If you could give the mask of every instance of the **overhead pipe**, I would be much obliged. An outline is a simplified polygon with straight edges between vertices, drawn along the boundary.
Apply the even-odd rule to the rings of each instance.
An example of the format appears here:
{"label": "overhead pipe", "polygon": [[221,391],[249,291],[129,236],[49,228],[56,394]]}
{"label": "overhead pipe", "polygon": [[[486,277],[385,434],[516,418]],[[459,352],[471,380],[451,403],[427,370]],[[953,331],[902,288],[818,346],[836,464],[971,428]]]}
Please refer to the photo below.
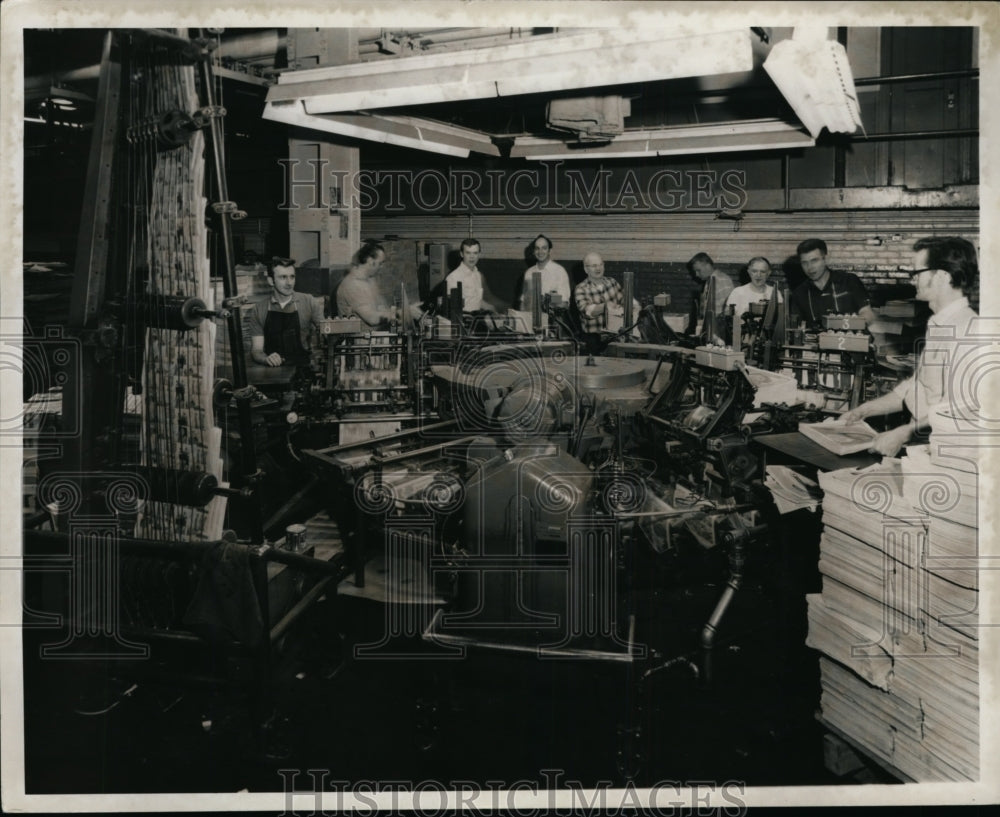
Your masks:
{"label": "overhead pipe", "polygon": [[386,34],[407,38],[415,41],[430,40],[432,44],[445,43],[499,36],[511,37],[511,32],[531,31],[531,29],[524,29],[498,28],[460,28],[438,29],[419,31],[400,31],[389,29],[379,29],[377,35],[366,38],[359,38],[359,44],[362,48],[367,45],[377,45],[378,41]]}
{"label": "overhead pipe", "polygon": [[[243,34],[221,40],[217,52],[217,56],[243,61],[250,61],[275,56],[279,51],[287,46],[287,35],[280,35],[277,28],[271,31]],[[59,72],[39,74],[25,78],[25,99],[48,95],[51,86],[66,83],[93,81],[98,79],[100,71],[100,63]]]}
{"label": "overhead pipe", "polygon": [[242,61],[250,61],[276,55],[279,51],[286,48],[288,39],[287,35],[278,34],[278,28],[266,31],[238,35],[228,39],[222,39],[216,52],[216,56]]}
{"label": "overhead pipe", "polygon": [[972,137],[979,135],[979,128],[966,128],[962,129],[948,129],[900,132],[898,133],[854,134],[847,137],[852,141],[884,141],[931,138]]}
{"label": "overhead pipe", "polygon": [[[434,44],[426,48],[422,48],[409,52],[409,56],[425,55],[443,53],[447,50],[453,51],[478,49],[509,44],[514,41],[509,37],[505,36],[498,36],[478,39],[469,42],[469,47],[464,49],[446,49],[447,44]],[[384,53],[375,46],[367,46],[359,51],[359,60],[363,62],[369,62],[380,58],[385,59],[400,58],[400,55],[395,55]],[[519,39],[528,39],[524,37]]]}
{"label": "overhead pipe", "polygon": [[[911,82],[917,82],[972,78],[979,78],[979,69],[972,68],[959,70],[923,73],[880,76],[873,76],[853,79],[855,87],[861,87],[885,84],[899,84]],[[744,85],[742,78],[738,77],[729,81],[729,85],[717,84],[712,87],[704,87],[685,92],[679,95],[683,97],[694,97],[717,96],[728,90],[740,89],[740,93],[744,96],[749,93],[757,94],[771,90],[773,86],[767,83]]]}
{"label": "overhead pipe", "polygon": [[52,86],[67,83],[98,81],[100,72],[100,64],[96,63],[92,65],[53,74],[34,75],[25,79],[25,100],[47,97]]}
{"label": "overhead pipe", "polygon": [[[443,49],[447,46],[468,43],[470,47],[481,48],[509,43],[515,40],[525,39],[531,37],[530,29],[503,29],[501,34],[490,33],[456,36],[441,36],[431,35],[429,43],[425,45],[421,44],[422,36],[413,38],[418,47],[411,51],[412,55],[432,53]],[[382,51],[377,41],[363,42],[359,45],[359,58],[363,61],[369,61],[379,56],[386,57],[392,56]],[[512,36],[511,31],[518,32]]]}
{"label": "overhead pipe", "polygon": [[[262,32],[254,32],[221,39],[215,56],[245,62],[253,62],[274,57],[282,50],[287,48],[288,35],[279,33],[280,29],[274,29]],[[416,33],[398,32],[405,36],[433,39],[432,45],[451,43],[465,40],[474,41],[493,38],[500,42],[529,37],[532,29],[488,28],[452,29]],[[50,87],[54,84],[93,81],[99,77],[100,63],[64,71],[34,75],[25,79],[25,98],[47,96]],[[369,28],[360,30],[360,54],[374,54],[379,52],[377,41],[387,29],[375,29]]]}
{"label": "overhead pipe", "polygon": [[884,84],[952,79],[973,78],[979,78],[979,69],[963,69],[961,70],[897,75],[857,78],[854,81],[855,86],[860,86]]}

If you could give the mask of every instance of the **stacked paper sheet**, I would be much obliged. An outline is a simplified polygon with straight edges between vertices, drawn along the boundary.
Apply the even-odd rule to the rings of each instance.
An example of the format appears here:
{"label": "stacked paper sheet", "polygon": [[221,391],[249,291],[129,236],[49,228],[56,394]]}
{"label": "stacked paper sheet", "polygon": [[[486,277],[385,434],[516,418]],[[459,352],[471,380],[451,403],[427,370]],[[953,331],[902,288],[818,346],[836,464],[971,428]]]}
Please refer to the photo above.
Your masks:
{"label": "stacked paper sheet", "polygon": [[902,778],[923,781],[974,780],[979,778],[978,587],[977,574],[976,473],[947,468],[942,461],[932,461],[925,448],[915,448],[912,455],[862,470],[845,469],[820,475],[824,527],[820,545],[820,570],[823,576],[823,593],[809,596],[809,645],[824,654],[821,660],[821,719]]}

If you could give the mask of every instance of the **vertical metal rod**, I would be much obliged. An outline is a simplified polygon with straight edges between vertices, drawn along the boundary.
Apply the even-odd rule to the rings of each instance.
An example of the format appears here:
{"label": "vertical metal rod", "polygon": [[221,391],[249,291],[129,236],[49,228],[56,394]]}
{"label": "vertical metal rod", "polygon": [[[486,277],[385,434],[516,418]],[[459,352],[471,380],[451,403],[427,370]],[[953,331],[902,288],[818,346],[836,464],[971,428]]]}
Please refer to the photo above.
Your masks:
{"label": "vertical metal rod", "polygon": [[[834,187],[841,188],[846,187],[846,157],[847,153],[845,145],[839,141],[834,148]],[[838,43],[846,48],[848,44],[849,31],[846,27],[842,26],[837,28],[836,35]]]}
{"label": "vertical metal rod", "polygon": [[634,271],[624,271],[623,277],[624,315],[624,328],[631,327],[635,319],[633,312],[634,286]]}
{"label": "vertical metal rod", "polygon": [[784,198],[784,205],[783,209],[786,211],[790,209],[790,156],[786,152],[783,157],[782,166],[782,178]]}
{"label": "vertical metal rod", "polygon": [[273,655],[270,634],[271,627],[266,555],[270,548],[266,545],[251,550],[248,555],[250,573],[262,620],[258,641],[251,646],[253,666],[253,676],[251,692],[251,708],[252,728],[263,750],[267,748],[268,730],[274,714],[274,702],[271,667]]}
{"label": "vertical metal rod", "polygon": [[703,318],[702,335],[704,345],[710,345],[713,343],[716,332],[715,295],[716,290],[714,277],[710,277],[705,284],[703,292]]}
{"label": "vertical metal rod", "polygon": [[532,317],[532,329],[535,334],[539,333],[542,329],[542,298],[541,273],[537,271],[532,274],[530,283],[531,291]]}
{"label": "vertical metal rod", "polygon": [[[120,108],[121,62],[115,53],[116,43],[114,31],[108,31],[103,42],[97,96],[78,240],[67,327],[73,336],[94,327],[99,320],[101,307],[108,295],[109,224],[111,219],[111,200]],[[91,470],[102,457],[97,439],[102,425],[119,428],[124,400],[124,377],[96,360],[93,350],[87,348],[80,359],[80,377],[69,377],[63,391],[63,418],[79,418],[79,428],[65,442],[65,461],[71,469],[79,473]],[[110,419],[106,411],[109,406],[112,413]]]}
{"label": "vertical metal rod", "polygon": [[[240,436],[240,454],[241,468],[246,479],[258,480],[256,454],[252,420],[248,396],[236,399]],[[239,309],[233,309],[227,322],[233,369],[234,390],[238,393],[247,386],[247,374],[243,343],[242,321]],[[238,293],[233,257],[232,232],[228,213],[218,213],[222,235],[224,295],[228,298],[235,297]],[[216,118],[211,116],[209,126],[218,201],[226,203],[229,199],[225,174],[224,153],[222,137]],[[210,53],[206,51],[202,55],[199,65],[207,107],[215,108],[214,81]],[[250,514],[251,540],[257,543],[263,542],[263,532],[260,502],[247,502],[246,507]]]}

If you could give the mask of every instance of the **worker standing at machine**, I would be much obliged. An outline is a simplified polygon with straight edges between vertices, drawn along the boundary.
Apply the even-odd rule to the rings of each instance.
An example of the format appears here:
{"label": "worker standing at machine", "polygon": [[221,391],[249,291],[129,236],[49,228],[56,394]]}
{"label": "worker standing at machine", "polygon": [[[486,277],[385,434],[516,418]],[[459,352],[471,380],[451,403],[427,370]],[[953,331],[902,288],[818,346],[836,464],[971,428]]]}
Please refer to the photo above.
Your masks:
{"label": "worker standing at machine", "polygon": [[268,281],[272,287],[271,296],[254,304],[248,315],[248,329],[251,339],[251,357],[254,362],[264,366],[301,365],[308,362],[309,333],[312,326],[319,327],[324,319],[323,302],[312,295],[295,291],[296,270],[294,258],[273,257],[268,267]]}
{"label": "worker standing at machine", "polygon": [[[927,302],[933,314],[928,321],[925,346],[918,359],[914,375],[898,384],[893,391],[865,403],[843,415],[842,420],[849,423],[874,415],[898,412],[905,406],[912,416],[908,423],[878,435],[873,442],[870,451],[892,457],[918,432],[929,427],[931,415],[937,410],[955,404],[958,396],[951,393],[950,384],[963,381],[957,369],[960,348],[956,343],[967,337],[977,314],[969,305],[967,294],[974,285],[979,273],[975,248],[968,240],[958,237],[930,237],[918,240],[914,245],[913,269],[910,273],[916,287],[916,298]],[[964,360],[961,365],[968,366],[970,361]]]}
{"label": "worker standing at machine", "polygon": [[604,276],[604,262],[601,256],[595,252],[590,252],[584,258],[583,263],[587,278],[576,286],[574,293],[574,299],[580,314],[583,331],[587,333],[595,333],[605,330],[608,324],[608,313],[623,315],[624,293],[619,281]]}
{"label": "worker standing at machine", "polygon": [[484,299],[484,288],[483,277],[478,268],[478,263],[481,251],[481,244],[475,238],[465,238],[460,245],[461,264],[445,278],[445,290],[449,294],[460,285],[463,299],[463,312],[473,312],[483,310],[493,312],[498,311],[491,303]]}
{"label": "worker standing at machine", "polygon": [[546,236],[540,233],[532,244],[532,253],[537,262],[525,271],[521,289],[519,308],[525,311],[531,311],[532,275],[537,272],[541,275],[541,291],[542,297],[556,295],[560,296],[564,304],[568,305],[571,294],[570,278],[565,268],[551,259],[552,241]]}
{"label": "worker standing at machine", "polygon": [[[701,284],[702,288],[697,298],[695,307],[696,323],[706,314],[706,306],[711,306],[715,325],[711,327],[710,340],[721,340],[725,334],[725,324],[724,319],[727,300],[734,288],[734,284],[730,276],[716,267],[711,257],[706,252],[699,252],[688,261],[688,269]],[[706,304],[706,297],[711,286],[714,293],[711,304]],[[704,326],[700,330],[695,326],[692,331],[704,331]]]}
{"label": "worker standing at machine", "polygon": [[[725,302],[726,307],[733,306],[735,316],[740,317],[750,310],[750,304],[771,300],[774,286],[766,284],[772,270],[770,262],[767,258],[759,256],[753,258],[748,262],[747,271],[750,282],[732,290]],[[778,301],[783,301],[779,292]]]}
{"label": "worker standing at machine", "polygon": [[870,307],[868,294],[861,280],[854,274],[827,268],[827,245],[822,239],[810,238],[800,243],[797,248],[798,258],[806,279],[793,290],[790,297],[793,318],[796,322],[802,320],[813,328],[822,328],[823,316],[829,314],[859,314],[869,325],[874,319],[874,313]]}
{"label": "worker standing at machine", "polygon": [[703,294],[709,280],[713,280],[715,285],[714,300],[712,306],[716,315],[722,315],[728,298],[735,287],[731,277],[726,273],[716,268],[713,260],[707,253],[699,252],[688,261],[688,268],[703,285]]}
{"label": "worker standing at machine", "polygon": [[370,241],[364,243],[356,255],[357,261],[345,275],[336,292],[337,313],[342,317],[358,317],[369,327],[373,328],[395,319],[398,313],[397,308],[387,302],[376,281],[376,277],[383,265],[386,257],[384,249],[378,242]]}

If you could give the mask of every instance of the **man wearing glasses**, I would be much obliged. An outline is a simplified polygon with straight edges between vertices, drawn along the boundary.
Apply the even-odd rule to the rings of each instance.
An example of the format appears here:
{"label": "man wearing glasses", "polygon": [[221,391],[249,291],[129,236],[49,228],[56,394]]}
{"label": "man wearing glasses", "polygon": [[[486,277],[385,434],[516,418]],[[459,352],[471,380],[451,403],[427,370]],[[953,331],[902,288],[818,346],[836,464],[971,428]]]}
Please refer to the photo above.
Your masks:
{"label": "man wearing glasses", "polygon": [[931,412],[953,402],[949,387],[955,378],[954,365],[958,350],[956,343],[969,335],[971,325],[977,315],[969,306],[967,295],[976,284],[978,269],[975,249],[969,241],[958,237],[930,237],[918,240],[914,245],[914,268],[911,272],[917,299],[927,301],[933,314],[928,321],[926,339],[913,376],[899,383],[893,391],[859,406],[843,415],[842,419],[849,423],[877,414],[888,414],[899,411],[905,406],[911,414],[911,420],[904,425],[878,435],[869,450],[887,456],[894,456],[911,438],[915,432],[929,427]]}

